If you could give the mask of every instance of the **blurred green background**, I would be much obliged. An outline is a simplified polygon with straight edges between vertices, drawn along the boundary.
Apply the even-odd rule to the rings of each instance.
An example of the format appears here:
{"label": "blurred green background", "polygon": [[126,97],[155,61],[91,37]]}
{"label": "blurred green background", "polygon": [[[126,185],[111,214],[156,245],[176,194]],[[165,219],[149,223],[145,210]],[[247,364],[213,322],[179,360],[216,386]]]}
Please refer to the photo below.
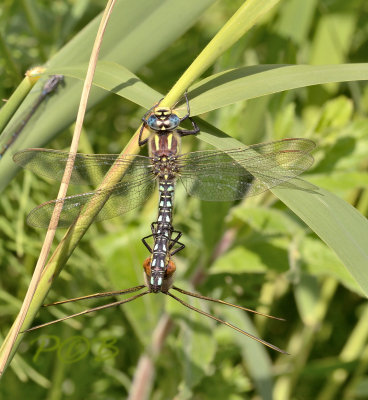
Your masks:
{"label": "blurred green background", "polygon": [[[186,249],[176,256],[178,286],[284,318],[286,322],[249,317],[242,312],[194,301],[190,302],[290,352],[289,356],[277,354],[231,330],[183,308],[164,296],[149,296],[117,309],[111,309],[56,325],[28,334],[1,382],[0,393],[3,399],[126,399],[135,387],[137,368],[163,324],[172,328],[164,335],[161,352],[152,363],[153,380],[149,399],[319,399],[368,399],[367,304],[354,280],[334,253],[303,223],[270,193],[233,204],[207,203],[187,196],[178,184],[173,225],[182,232]],[[333,192],[367,215],[368,89],[363,81],[307,87],[240,103],[200,116],[245,144],[292,137],[312,138],[317,144],[314,166],[303,178]],[[221,57],[206,75],[241,66],[257,64],[328,64],[365,62],[367,58],[368,4],[363,0],[284,0],[241,40]],[[122,289],[142,283],[142,262],[149,255],[139,239],[150,233],[149,224],[156,219],[157,199],[155,194],[143,207],[122,217],[92,225],[49,293],[48,302],[104,291]],[[0,15],[0,48],[1,98],[7,99],[22,79],[24,72],[32,66],[45,63],[101,12],[106,2],[95,0],[15,1],[5,0]],[[0,198],[0,336],[4,337],[16,316],[28,286],[45,232],[25,226],[25,216],[31,208],[56,196],[58,186],[22,171],[3,191]],[[166,93],[201,50],[243,2],[228,0],[207,3],[177,38],[172,38],[157,56],[149,58],[134,71],[144,82],[162,93]],[[144,109],[114,95],[95,99],[96,106],[86,116],[80,152],[119,153],[139,125]],[[40,311],[38,324],[84,309],[87,303]],[[67,127],[46,146],[60,150],[68,146],[73,129]],[[162,9],[160,24],[185,17]],[[187,138],[183,144],[183,152],[198,149],[200,145],[195,138]],[[152,41],[133,50],[148,54],[158,32],[152,32]],[[29,129],[43,123],[41,108]],[[154,1],[141,2],[141,7],[154,7]],[[81,51],[89,54],[91,46],[87,44]],[[50,103],[66,89],[61,88]],[[125,65],[135,62],[127,59]]]}

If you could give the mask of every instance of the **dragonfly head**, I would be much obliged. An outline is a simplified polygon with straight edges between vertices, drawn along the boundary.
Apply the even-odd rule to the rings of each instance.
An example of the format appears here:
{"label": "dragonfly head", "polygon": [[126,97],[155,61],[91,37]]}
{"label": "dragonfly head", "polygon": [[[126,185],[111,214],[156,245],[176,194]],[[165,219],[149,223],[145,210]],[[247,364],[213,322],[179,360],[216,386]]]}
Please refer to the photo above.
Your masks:
{"label": "dragonfly head", "polygon": [[178,127],[181,121],[178,115],[173,112],[170,108],[163,107],[159,107],[154,110],[154,112],[147,118],[146,122],[149,128],[156,132],[164,132],[166,133],[173,130]]}
{"label": "dragonfly head", "polygon": [[42,90],[43,94],[48,94],[52,92],[57,88],[59,84],[62,85],[64,85],[64,76],[62,75],[52,75],[45,84]]}
{"label": "dragonfly head", "polygon": [[167,264],[165,269],[158,269],[152,268],[151,261],[152,263],[152,257],[148,257],[143,264],[145,281],[147,286],[152,293],[157,293],[161,292],[166,294],[172,286],[173,282],[173,278],[176,268],[175,264],[170,258]]}

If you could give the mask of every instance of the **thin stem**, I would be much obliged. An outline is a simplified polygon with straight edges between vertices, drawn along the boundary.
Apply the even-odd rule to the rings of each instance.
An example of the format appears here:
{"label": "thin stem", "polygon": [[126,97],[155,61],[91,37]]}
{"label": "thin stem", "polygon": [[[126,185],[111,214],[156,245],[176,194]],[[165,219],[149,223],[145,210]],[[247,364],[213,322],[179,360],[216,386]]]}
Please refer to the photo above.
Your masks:
{"label": "thin stem", "polygon": [[[35,290],[39,288],[39,283],[43,274],[46,274],[45,267],[57,226],[63,203],[61,202],[55,207],[45,239],[28,289],[20,311],[13,325],[0,350],[0,376],[1,376],[15,351],[20,341],[18,337],[21,328],[32,320],[36,312],[43,300],[42,293],[45,297],[55,276],[53,272],[47,280],[47,287],[43,286],[40,291]],[[82,93],[72,142],[70,150],[72,154],[76,154],[89,94],[104,33],[114,5],[117,0],[109,0],[104,12],[94,44],[89,63],[86,77]],[[71,158],[66,167],[65,171],[58,195],[58,199],[65,197],[67,189],[73,168],[74,158]]]}
{"label": "thin stem", "polygon": [[135,372],[133,381],[130,390],[128,400],[141,400],[150,398],[150,393],[155,375],[155,360],[160,354],[162,348],[165,342],[165,340],[172,326],[172,319],[165,313],[160,319],[153,333],[150,347],[140,358]]}
{"label": "thin stem", "polygon": [[266,2],[255,0],[247,0],[234,14],[202,51],[175,84],[162,102],[162,106],[171,106],[175,104],[192,83],[197,79],[229,48],[235,43],[250,29],[254,26],[259,19],[281,0],[270,0]]}

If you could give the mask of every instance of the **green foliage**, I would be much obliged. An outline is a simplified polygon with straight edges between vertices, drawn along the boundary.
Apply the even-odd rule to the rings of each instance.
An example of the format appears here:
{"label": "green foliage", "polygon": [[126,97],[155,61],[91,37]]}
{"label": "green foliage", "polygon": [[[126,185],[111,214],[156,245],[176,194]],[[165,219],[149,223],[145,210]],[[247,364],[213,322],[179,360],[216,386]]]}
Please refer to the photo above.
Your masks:
{"label": "green foliage", "polygon": [[[27,334],[3,380],[0,391],[3,398],[93,399],[126,398],[134,387],[133,380],[141,356],[150,350],[152,336],[165,316],[170,318],[170,331],[158,356],[153,355],[154,378],[149,398],[212,399],[338,399],[367,398],[367,311],[364,299],[368,291],[367,264],[367,217],[368,86],[356,81],[367,79],[366,48],[366,2],[334,0],[312,1],[284,0],[261,20],[259,24],[222,56],[190,90],[192,114],[202,116],[200,137],[183,139],[183,151],[192,151],[209,144],[222,148],[290,137],[308,137],[317,143],[314,166],[305,176],[305,190],[281,189],[235,204],[208,204],[189,197],[178,184],[173,225],[182,231],[186,249],[176,257],[176,283],[180,287],[285,318],[286,322],[249,317],[244,312],[185,298],[191,304],[236,325],[290,352],[289,356],[276,354],[225,326],[194,313],[162,295],[149,295],[119,308],[106,310]],[[213,36],[243,2],[227,1],[142,0],[118,2],[106,33],[81,146],[82,152],[119,153],[139,124],[144,111],[168,91]],[[0,89],[2,97],[7,99],[22,77],[19,72],[47,59],[50,72],[65,72],[67,85],[52,96],[22,135],[21,148],[43,146],[60,149],[67,146],[80,95],[81,83],[98,23],[94,18],[104,5],[103,1],[7,2],[2,15],[0,73],[4,77]],[[122,217],[91,226],[50,291],[47,302],[142,284],[142,261],[149,255],[139,239],[149,234],[149,225],[157,215],[156,195],[139,210]],[[26,212],[56,195],[56,186],[25,172],[13,179],[17,171],[9,154],[0,161],[0,245],[1,267],[0,304],[1,337],[5,337],[27,289],[44,233],[25,226]],[[73,304],[39,311],[39,323],[80,311],[85,305]],[[38,83],[14,116],[18,117],[37,95]],[[215,131],[211,124],[226,132]],[[109,91],[120,96],[107,96]]]}

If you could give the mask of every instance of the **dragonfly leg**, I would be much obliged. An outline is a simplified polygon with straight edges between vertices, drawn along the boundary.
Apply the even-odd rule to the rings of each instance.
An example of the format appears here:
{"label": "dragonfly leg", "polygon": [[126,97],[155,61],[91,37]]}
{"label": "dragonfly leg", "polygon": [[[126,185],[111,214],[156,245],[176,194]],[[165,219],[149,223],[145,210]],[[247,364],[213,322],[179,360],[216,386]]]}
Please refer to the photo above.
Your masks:
{"label": "dragonfly leg", "polygon": [[[177,242],[182,235],[182,232],[176,230],[170,225],[169,229],[170,231],[170,235],[174,234],[178,235],[173,239],[170,239],[171,242]],[[151,225],[151,226],[152,235],[149,236],[156,237],[157,235],[157,229],[158,223],[156,222],[152,222]]]}
{"label": "dragonfly leg", "polygon": [[186,89],[184,96],[186,101],[187,109],[187,114],[179,120],[182,122],[187,119],[188,119],[191,121],[193,129],[191,130],[187,130],[179,129],[175,130],[181,135],[179,136],[184,136],[196,134],[200,131],[199,127],[197,125],[190,116],[190,109],[189,102],[187,94],[187,90]]}
{"label": "dragonfly leg", "polygon": [[[179,235],[174,239],[170,239],[170,246],[169,244],[170,256],[171,256],[175,254],[185,248],[185,245],[182,243],[178,241],[178,239],[181,235],[181,231]],[[151,247],[147,242],[146,239],[152,238],[153,236],[154,240],[158,235],[157,233],[153,233],[141,239],[143,243],[150,253],[154,252],[153,251]],[[175,245],[178,245],[178,247],[172,251],[171,251]]]}
{"label": "dragonfly leg", "polygon": [[184,117],[180,118],[180,120],[181,122],[185,120],[190,117],[190,109],[189,102],[187,94],[187,89],[184,94],[184,96],[186,103],[187,109],[187,113]]}
{"label": "dragonfly leg", "polygon": [[[148,142],[148,138],[147,138],[143,140],[142,141],[142,136],[145,126],[146,128],[146,124],[145,121],[142,125],[141,129],[140,129],[138,141],[139,146],[143,146],[144,145]],[[145,120],[143,119],[142,119],[143,121]]]}
{"label": "dragonfly leg", "polygon": [[185,246],[183,243],[176,241],[171,244],[170,245],[170,250],[172,249],[174,245],[178,244],[179,246],[177,248],[170,252],[170,256],[172,256],[186,247]]}
{"label": "dragonfly leg", "polygon": [[[185,246],[183,243],[179,242],[180,237],[182,236],[182,232],[174,230],[171,231],[172,234],[176,234],[178,235],[174,238],[170,240],[169,250],[172,252],[170,252],[170,256],[174,255],[175,254],[185,248]],[[172,251],[171,251],[173,248],[177,243],[178,247]]]}
{"label": "dragonfly leg", "polygon": [[180,136],[194,135],[200,132],[200,128],[198,126],[192,118],[188,116],[187,119],[189,119],[191,121],[193,129],[191,130],[177,129],[176,132],[179,133]]}
{"label": "dragonfly leg", "polygon": [[176,242],[179,240],[182,235],[182,232],[180,231],[172,230],[171,233],[173,234],[177,234],[177,236],[173,239],[172,240]]}
{"label": "dragonfly leg", "polygon": [[158,223],[156,222],[152,222],[151,225],[151,232],[153,233],[141,239],[142,241],[142,242],[149,251],[151,254],[153,251],[151,247],[147,242],[147,239],[152,238],[154,238],[155,239],[157,235],[157,227]]}
{"label": "dragonfly leg", "polygon": [[198,133],[200,130],[196,123],[194,122],[190,116],[190,109],[188,97],[187,92],[187,90],[186,90],[184,95],[186,102],[187,110],[187,114],[179,120],[182,122],[187,119],[189,119],[190,120],[192,124],[193,130],[186,130],[178,129],[177,132],[182,136],[194,134]]}
{"label": "dragonfly leg", "polygon": [[[171,252],[170,255],[176,254],[176,253],[185,248],[185,246],[183,243],[179,242],[180,237],[182,236],[182,232],[174,230],[171,226],[170,229],[170,235],[175,234],[176,234],[175,238],[171,238],[170,241],[169,248],[170,252],[177,243],[179,247],[178,247]],[[161,234],[157,234],[157,227],[158,223],[154,221],[151,225],[151,228],[152,234],[145,237],[141,239],[143,241],[142,242],[149,251],[151,253],[153,252],[152,247],[148,244],[147,239],[152,238],[157,239],[155,238]]]}
{"label": "dragonfly leg", "polygon": [[193,129],[191,130],[189,130],[177,129],[177,132],[181,135],[179,136],[184,136],[197,134],[200,130],[196,123],[195,122],[190,116],[190,109],[189,102],[187,94],[187,90],[186,89],[184,96],[186,101],[187,109],[187,114],[179,120],[182,122],[187,119],[188,119],[191,121]]}
{"label": "dragonfly leg", "polygon": [[141,239],[142,241],[142,242],[151,254],[153,251],[151,247],[147,242],[146,239],[148,239],[154,236],[152,233],[151,235],[149,235]]}
{"label": "dragonfly leg", "polygon": [[159,223],[155,222],[152,222],[151,225],[151,231],[153,235],[157,230],[157,224]]}
{"label": "dragonfly leg", "polygon": [[[154,237],[157,236],[158,232],[158,222],[152,222],[151,225],[151,229],[152,235],[150,235]],[[180,237],[182,233],[178,231],[175,231],[171,225],[165,228],[170,230],[170,234],[175,233],[180,233],[180,236],[178,238]]]}

